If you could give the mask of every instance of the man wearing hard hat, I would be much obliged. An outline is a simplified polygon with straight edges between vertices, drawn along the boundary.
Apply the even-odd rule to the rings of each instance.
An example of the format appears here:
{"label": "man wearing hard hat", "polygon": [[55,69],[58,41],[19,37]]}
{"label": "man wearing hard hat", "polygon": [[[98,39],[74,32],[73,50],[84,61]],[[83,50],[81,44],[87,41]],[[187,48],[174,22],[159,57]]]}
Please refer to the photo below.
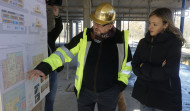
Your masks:
{"label": "man wearing hard hat", "polygon": [[28,72],[30,75],[29,79],[35,79],[40,76],[44,77],[52,71],[61,66],[65,63],[71,61],[78,53],[78,58],[77,62],[78,62],[75,80],[75,93],[77,97],[78,107],[78,111],[93,111],[96,103],[99,111],[115,111],[117,105],[119,93],[123,91],[128,84],[128,79],[130,75],[132,69],[131,64],[132,57],[130,49],[128,45],[128,31],[121,31],[115,28],[113,24],[114,24],[116,13],[114,8],[111,4],[107,3],[102,3],[96,8],[95,13],[90,14],[90,18],[92,19],[93,23],[93,28],[85,28],[83,32],[80,33],[70,41],[70,43],[60,47],[52,54],[47,58],[42,61],[34,70]]}

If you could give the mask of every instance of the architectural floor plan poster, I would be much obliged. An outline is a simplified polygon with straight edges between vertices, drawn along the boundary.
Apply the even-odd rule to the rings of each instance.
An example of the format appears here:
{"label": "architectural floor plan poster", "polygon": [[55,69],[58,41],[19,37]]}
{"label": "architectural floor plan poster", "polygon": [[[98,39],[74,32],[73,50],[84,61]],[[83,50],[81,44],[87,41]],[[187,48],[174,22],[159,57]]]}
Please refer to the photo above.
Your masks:
{"label": "architectural floor plan poster", "polygon": [[[40,78],[39,77],[36,81],[30,80],[26,80],[26,87],[29,87],[29,89],[27,89],[26,93],[27,105],[28,111],[31,111],[33,109],[33,105],[34,106],[40,102],[42,98],[46,97],[45,96],[49,91],[49,80],[48,75],[44,81]],[[40,45],[35,44],[33,47],[29,47],[27,51],[28,56],[27,60],[28,62],[27,66],[28,64],[29,69],[33,69],[34,68],[46,57],[48,56],[45,56],[47,52],[47,50],[42,51],[38,50],[34,52],[33,51],[33,50],[38,49],[42,49],[46,48]],[[37,105],[36,107],[40,106],[41,105]],[[36,108],[34,109],[38,109],[40,108]]]}
{"label": "architectural floor plan poster", "polygon": [[42,109],[42,105],[38,105],[39,103],[41,104],[41,100],[46,96],[49,91],[49,79],[47,75],[46,80],[42,81],[40,77],[36,81],[28,80],[28,76],[26,72],[34,68],[38,64],[45,58],[47,57],[47,26],[46,9],[46,5],[45,0],[0,0],[0,111],[33,111],[37,110]]}

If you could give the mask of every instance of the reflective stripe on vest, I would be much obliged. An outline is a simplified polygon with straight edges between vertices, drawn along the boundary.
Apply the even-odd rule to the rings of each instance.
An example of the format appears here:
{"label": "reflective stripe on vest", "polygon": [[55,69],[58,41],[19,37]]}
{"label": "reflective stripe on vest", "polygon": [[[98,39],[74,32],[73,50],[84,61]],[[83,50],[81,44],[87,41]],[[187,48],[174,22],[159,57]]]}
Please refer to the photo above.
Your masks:
{"label": "reflective stripe on vest", "polygon": [[69,62],[73,59],[74,55],[73,56],[72,52],[71,52],[64,46],[59,47],[53,54],[52,54],[47,58],[42,61],[47,63],[50,64],[51,67],[53,71],[64,64],[65,62]]}
{"label": "reflective stripe on vest", "polygon": [[124,31],[124,35],[125,47],[125,58],[122,64],[122,67],[119,73],[118,74],[118,81],[121,81],[127,85],[128,85],[128,78],[130,77],[132,69],[131,62],[132,61],[128,62],[127,63],[128,53],[128,39],[129,31],[127,30],[128,31]]}
{"label": "reflective stripe on vest", "polygon": [[87,43],[87,38],[86,31],[87,33],[87,28],[85,28],[83,34],[83,39],[80,40],[80,47],[79,45],[80,49],[78,53],[78,62],[76,74],[75,81],[75,87],[77,91],[77,98],[79,98],[79,96],[82,84],[83,77],[83,73],[85,58],[86,49]]}

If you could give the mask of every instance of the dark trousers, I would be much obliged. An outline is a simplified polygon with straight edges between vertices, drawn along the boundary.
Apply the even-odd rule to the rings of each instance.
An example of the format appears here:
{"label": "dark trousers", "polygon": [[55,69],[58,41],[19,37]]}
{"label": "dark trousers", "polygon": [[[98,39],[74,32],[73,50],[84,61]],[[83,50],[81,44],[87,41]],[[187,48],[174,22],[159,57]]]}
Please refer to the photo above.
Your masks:
{"label": "dark trousers", "polygon": [[46,95],[45,100],[46,98],[45,103],[45,111],[53,111],[54,102],[56,95],[58,82],[57,75],[57,71],[54,71],[50,73],[49,76],[49,80],[50,86],[49,84],[50,88],[50,92]]}
{"label": "dark trousers", "polygon": [[94,111],[95,104],[97,103],[98,109],[98,111],[115,111],[116,109],[117,104],[118,102],[118,98],[120,91],[118,87],[116,86],[115,86],[111,88],[102,92],[98,93],[91,91],[85,88],[82,88],[80,93],[79,98],[77,102],[78,102],[78,111]]}

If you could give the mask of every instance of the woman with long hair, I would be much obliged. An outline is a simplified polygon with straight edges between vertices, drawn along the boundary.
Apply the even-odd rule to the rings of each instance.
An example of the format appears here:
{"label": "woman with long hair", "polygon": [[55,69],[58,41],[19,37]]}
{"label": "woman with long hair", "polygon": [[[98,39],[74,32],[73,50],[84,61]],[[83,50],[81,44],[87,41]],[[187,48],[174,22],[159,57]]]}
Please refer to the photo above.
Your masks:
{"label": "woman with long hair", "polygon": [[149,24],[148,31],[145,36],[145,38],[141,39],[134,54],[132,64],[134,74],[138,77],[135,83],[133,91],[132,96],[136,99],[141,103],[140,107],[141,111],[181,111],[182,109],[181,85],[179,74],[180,62],[181,52],[181,48],[185,41],[179,29],[175,27],[173,20],[173,14],[171,10],[167,8],[158,8],[152,12],[149,16]]}

